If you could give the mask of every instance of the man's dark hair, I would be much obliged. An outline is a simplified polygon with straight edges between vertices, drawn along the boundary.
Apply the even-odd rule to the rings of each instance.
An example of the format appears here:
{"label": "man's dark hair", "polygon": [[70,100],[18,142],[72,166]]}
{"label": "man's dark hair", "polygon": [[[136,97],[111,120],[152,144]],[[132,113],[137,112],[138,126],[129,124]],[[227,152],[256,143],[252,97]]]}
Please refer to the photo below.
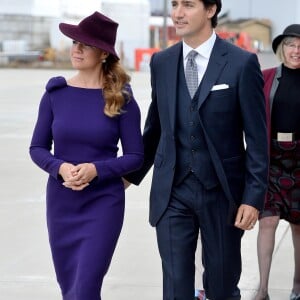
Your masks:
{"label": "man's dark hair", "polygon": [[207,9],[211,6],[215,4],[217,8],[215,14],[211,20],[212,24],[213,29],[214,28],[217,26],[218,20],[218,15],[221,10],[222,6],[222,4],[221,0],[199,0],[202,1],[206,9]]}

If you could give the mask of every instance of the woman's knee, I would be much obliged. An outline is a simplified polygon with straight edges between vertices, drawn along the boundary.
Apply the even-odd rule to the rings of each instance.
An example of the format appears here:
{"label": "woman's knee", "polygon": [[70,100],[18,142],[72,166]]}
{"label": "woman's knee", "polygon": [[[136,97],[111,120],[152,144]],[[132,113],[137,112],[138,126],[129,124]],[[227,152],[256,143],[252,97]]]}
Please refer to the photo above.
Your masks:
{"label": "woman's knee", "polygon": [[262,230],[272,230],[270,229],[276,230],[277,227],[280,219],[279,216],[271,216],[269,217],[265,217],[259,220],[259,229]]}

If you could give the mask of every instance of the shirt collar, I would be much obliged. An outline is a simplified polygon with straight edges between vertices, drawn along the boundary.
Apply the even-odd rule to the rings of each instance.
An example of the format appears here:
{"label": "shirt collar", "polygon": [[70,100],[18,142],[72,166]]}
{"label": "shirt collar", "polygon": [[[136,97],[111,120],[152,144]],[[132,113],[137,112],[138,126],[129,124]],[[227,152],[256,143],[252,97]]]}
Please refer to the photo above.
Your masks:
{"label": "shirt collar", "polygon": [[187,58],[188,53],[192,50],[195,50],[201,56],[207,59],[209,59],[211,53],[216,39],[216,34],[214,30],[211,36],[210,36],[208,40],[207,40],[196,48],[194,49],[192,48],[183,41],[183,55],[184,59],[188,59]]}

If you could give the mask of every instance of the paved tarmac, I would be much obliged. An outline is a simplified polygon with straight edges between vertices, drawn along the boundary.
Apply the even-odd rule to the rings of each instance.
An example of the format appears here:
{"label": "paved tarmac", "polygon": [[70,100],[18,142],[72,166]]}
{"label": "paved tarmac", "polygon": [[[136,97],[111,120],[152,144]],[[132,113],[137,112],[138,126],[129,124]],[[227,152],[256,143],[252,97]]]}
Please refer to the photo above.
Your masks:
{"label": "paved tarmac", "polygon": [[[55,279],[48,242],[45,220],[45,184],[47,176],[31,162],[28,153],[28,148],[34,123],[36,119],[38,106],[45,84],[50,77],[60,75],[69,77],[74,71],[52,70],[0,69],[0,164],[1,168],[0,193],[0,234],[1,238],[0,255],[0,300],[57,300],[61,299]],[[150,173],[139,187],[132,186],[126,191],[127,197],[125,222],[117,248],[109,271],[104,282],[102,295],[104,300],[135,300],[139,299],[148,300],[161,300],[162,282],[160,260],[156,244],[155,231],[148,223],[148,197],[151,177]],[[290,231],[288,224],[282,221],[279,226],[276,237],[276,248],[273,261],[270,280],[270,296],[272,300],[281,300],[289,298],[292,283],[293,271],[293,250]],[[257,288],[259,277],[256,250],[257,224],[254,230],[245,233],[242,244],[243,270],[240,286],[243,300],[251,300]],[[132,84],[135,95],[141,108],[144,119],[150,99],[149,72],[134,73],[132,75]],[[263,54],[259,56],[263,68],[277,64],[275,57],[270,54]]]}

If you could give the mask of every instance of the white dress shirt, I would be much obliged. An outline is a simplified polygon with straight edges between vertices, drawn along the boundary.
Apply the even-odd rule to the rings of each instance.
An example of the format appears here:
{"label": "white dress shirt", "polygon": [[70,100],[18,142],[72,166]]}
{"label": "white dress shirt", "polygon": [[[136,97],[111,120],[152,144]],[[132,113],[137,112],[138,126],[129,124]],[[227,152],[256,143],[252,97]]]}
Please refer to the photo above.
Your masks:
{"label": "white dress shirt", "polygon": [[213,30],[213,32],[209,39],[196,48],[194,49],[192,48],[183,41],[183,54],[184,70],[186,67],[188,53],[192,50],[194,50],[200,54],[195,57],[197,58],[195,58],[198,70],[198,84],[200,83],[203,77],[207,67],[212,50],[216,39],[216,34]]}

